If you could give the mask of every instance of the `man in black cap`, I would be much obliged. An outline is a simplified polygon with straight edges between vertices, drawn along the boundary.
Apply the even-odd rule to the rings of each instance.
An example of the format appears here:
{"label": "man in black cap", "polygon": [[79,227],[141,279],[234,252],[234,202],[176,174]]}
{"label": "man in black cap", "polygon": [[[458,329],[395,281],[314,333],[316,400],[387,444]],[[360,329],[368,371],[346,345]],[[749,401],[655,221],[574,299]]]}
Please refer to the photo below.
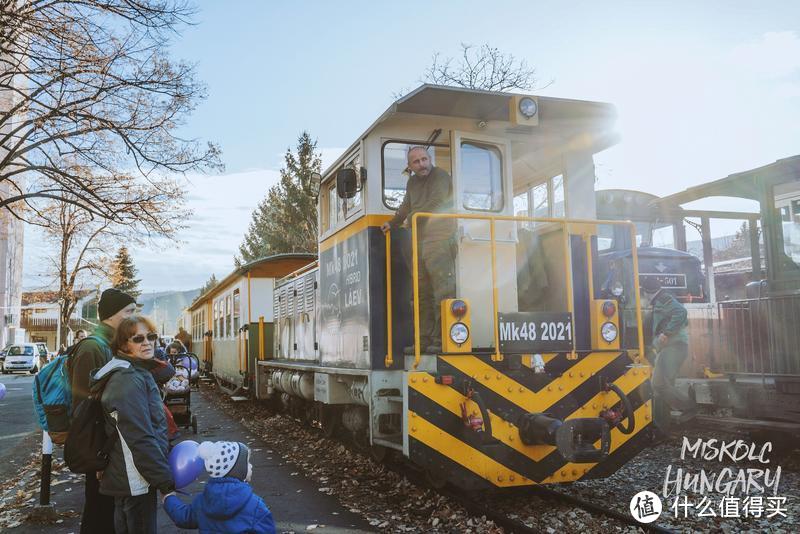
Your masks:
{"label": "man in black cap", "polygon": [[642,288],[649,297],[652,308],[652,346],[656,354],[652,379],[652,385],[656,403],[654,411],[654,423],[664,433],[668,432],[670,415],[669,409],[681,410],[680,423],[687,422],[696,416],[698,409],[696,402],[674,386],[682,364],[688,358],[688,327],[687,310],[670,291],[663,290],[659,281],[653,276],[644,279]]}
{"label": "man in black cap", "polygon": [[[135,312],[137,305],[133,297],[117,289],[111,288],[102,292],[98,305],[98,315],[100,322],[91,336],[80,341],[74,352],[68,359],[67,368],[71,386],[73,412],[81,401],[88,397],[91,371],[104,366],[113,356],[110,345],[119,324]],[[81,533],[114,533],[114,497],[99,494],[99,482],[95,473],[86,475],[84,508],[81,523]]]}

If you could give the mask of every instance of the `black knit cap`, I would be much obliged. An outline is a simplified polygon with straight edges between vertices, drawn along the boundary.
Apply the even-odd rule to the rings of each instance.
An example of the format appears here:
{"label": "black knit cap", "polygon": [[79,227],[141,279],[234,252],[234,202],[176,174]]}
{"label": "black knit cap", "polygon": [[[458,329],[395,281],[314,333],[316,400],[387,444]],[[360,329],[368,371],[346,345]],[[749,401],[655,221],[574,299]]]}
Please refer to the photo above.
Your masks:
{"label": "black knit cap", "polygon": [[135,299],[130,295],[115,288],[110,288],[102,292],[98,305],[98,316],[101,321],[111,317],[131,303],[136,304]]}
{"label": "black knit cap", "polygon": [[658,292],[662,288],[660,281],[655,277],[651,276],[646,278],[641,285],[642,288],[645,292],[650,294]]}

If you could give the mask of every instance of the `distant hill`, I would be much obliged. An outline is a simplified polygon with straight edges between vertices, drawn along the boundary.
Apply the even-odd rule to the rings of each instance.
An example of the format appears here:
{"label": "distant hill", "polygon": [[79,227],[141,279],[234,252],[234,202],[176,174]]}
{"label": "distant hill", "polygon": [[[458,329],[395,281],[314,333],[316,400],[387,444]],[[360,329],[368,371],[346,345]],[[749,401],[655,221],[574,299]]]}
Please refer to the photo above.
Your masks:
{"label": "distant hill", "polygon": [[182,310],[186,308],[200,293],[199,289],[185,291],[144,293],[137,300],[142,306],[142,313],[150,318],[156,323],[159,333],[167,335],[174,335],[177,331],[177,320]]}

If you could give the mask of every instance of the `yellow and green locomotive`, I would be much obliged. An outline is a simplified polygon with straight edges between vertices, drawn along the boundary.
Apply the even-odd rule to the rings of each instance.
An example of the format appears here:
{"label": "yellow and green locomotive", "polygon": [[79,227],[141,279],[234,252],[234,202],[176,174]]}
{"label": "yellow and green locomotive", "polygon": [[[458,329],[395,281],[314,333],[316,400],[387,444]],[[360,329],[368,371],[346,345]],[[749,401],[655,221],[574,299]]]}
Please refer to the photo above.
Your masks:
{"label": "yellow and green locomotive", "polygon": [[[650,368],[643,356],[636,256],[634,249],[632,270],[599,268],[597,237],[607,224],[633,229],[629,223],[595,220],[594,155],[616,143],[614,107],[601,103],[424,85],[392,104],[321,177],[319,200],[319,261],[274,283],[274,350],[253,361],[256,397],[277,399],[294,415],[319,421],[327,433],[343,428],[378,455],[393,449],[437,479],[470,488],[522,486],[608,476],[649,443],[651,418]],[[436,304],[441,310],[441,347],[425,347],[420,341],[420,301],[431,301],[420,282],[420,228],[436,219],[451,221],[456,293]],[[424,146],[432,163],[452,178],[452,211],[415,214],[405,228],[381,231],[401,203],[409,176],[407,151],[414,146]]]}

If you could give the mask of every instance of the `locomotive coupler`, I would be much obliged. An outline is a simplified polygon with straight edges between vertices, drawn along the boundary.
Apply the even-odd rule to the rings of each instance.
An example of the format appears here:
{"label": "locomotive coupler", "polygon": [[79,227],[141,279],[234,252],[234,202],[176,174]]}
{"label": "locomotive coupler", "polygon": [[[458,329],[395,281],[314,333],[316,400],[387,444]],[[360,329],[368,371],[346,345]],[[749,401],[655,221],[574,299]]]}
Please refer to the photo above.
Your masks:
{"label": "locomotive coupler", "polygon": [[[610,447],[610,437],[609,426],[604,418],[580,418],[563,421],[543,413],[527,413],[520,417],[517,423],[521,441],[527,445],[550,445],[555,446],[563,458],[569,462],[582,463],[595,463],[604,459],[608,454]],[[600,448],[595,448],[594,443],[600,440]]]}

